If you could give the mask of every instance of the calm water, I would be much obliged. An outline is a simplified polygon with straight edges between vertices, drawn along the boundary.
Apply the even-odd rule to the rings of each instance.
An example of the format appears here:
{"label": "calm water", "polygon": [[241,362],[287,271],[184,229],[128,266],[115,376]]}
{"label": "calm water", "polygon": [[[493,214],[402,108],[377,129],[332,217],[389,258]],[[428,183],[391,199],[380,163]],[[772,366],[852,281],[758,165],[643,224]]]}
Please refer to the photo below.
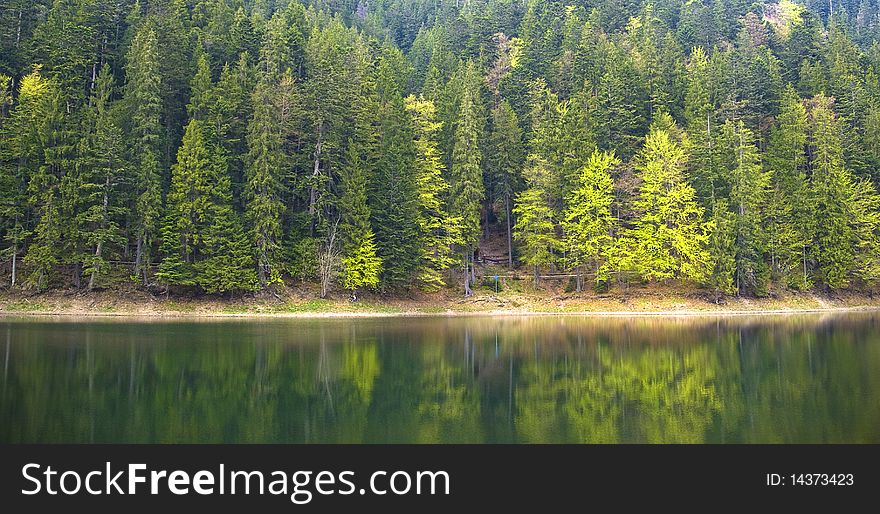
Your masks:
{"label": "calm water", "polygon": [[357,320],[244,320],[181,322],[0,320],[0,359],[4,365],[0,398],[0,442],[106,442],[451,443],[510,442],[523,443],[880,442],[880,313],[838,316],[662,319],[506,318],[369,319]]}

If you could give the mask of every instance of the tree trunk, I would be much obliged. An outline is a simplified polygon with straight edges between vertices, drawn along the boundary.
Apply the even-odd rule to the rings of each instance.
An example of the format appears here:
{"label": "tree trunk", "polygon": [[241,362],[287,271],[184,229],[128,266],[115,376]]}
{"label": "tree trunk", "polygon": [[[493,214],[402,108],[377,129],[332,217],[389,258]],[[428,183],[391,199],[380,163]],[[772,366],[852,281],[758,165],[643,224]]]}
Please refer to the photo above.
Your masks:
{"label": "tree trunk", "polygon": [[577,268],[576,283],[576,290],[577,294],[582,292],[583,284],[583,266],[578,266]]}
{"label": "tree trunk", "polygon": [[468,297],[472,295],[470,283],[469,260],[468,255],[466,250],[463,255],[464,261],[464,271],[463,275],[464,279],[464,286],[465,296]]}
{"label": "tree trunk", "polygon": [[135,262],[134,271],[135,276],[141,275],[141,263],[143,256],[142,247],[143,249],[143,235],[139,235],[137,239],[136,246]]}
{"label": "tree trunk", "polygon": [[476,283],[475,261],[473,251],[470,253],[471,267],[470,265],[471,278],[471,283],[474,284]]}
{"label": "tree trunk", "polygon": [[12,265],[12,269],[11,286],[14,287],[16,282],[16,278],[17,256],[17,245],[13,245]]}
{"label": "tree trunk", "polygon": [[321,124],[319,124],[318,137],[315,149],[315,153],[313,171],[313,181],[309,191],[309,205],[308,212],[311,219],[311,235],[314,236],[315,224],[314,218],[316,213],[317,190],[314,183],[320,174],[320,158],[322,150],[322,133]]}
{"label": "tree trunk", "polygon": [[508,262],[508,267],[512,269],[513,268],[512,245],[512,236],[511,219],[510,196],[509,194],[505,194],[506,221],[507,229]]}
{"label": "tree trunk", "polygon": [[[88,288],[90,291],[94,289],[95,284],[97,275],[97,267],[93,267],[88,284]],[[96,246],[95,257],[96,257],[96,261],[101,258],[102,248],[102,243],[103,242],[99,241]]]}
{"label": "tree trunk", "polygon": [[537,288],[539,285],[539,266],[536,264],[534,267],[534,275],[535,287]]}

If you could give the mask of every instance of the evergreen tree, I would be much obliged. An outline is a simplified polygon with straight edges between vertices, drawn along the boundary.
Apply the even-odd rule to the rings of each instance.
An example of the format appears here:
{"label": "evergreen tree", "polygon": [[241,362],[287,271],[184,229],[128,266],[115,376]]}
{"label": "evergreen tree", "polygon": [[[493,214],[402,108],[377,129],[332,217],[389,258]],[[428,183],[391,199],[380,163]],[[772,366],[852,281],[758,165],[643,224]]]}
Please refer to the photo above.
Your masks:
{"label": "evergreen tree", "polygon": [[807,115],[802,101],[790,84],[784,93],[776,126],[771,133],[769,146],[765,155],[768,170],[772,177],[767,209],[767,218],[764,230],[767,236],[771,267],[774,274],[785,281],[789,286],[798,289],[808,289],[811,285],[807,260],[813,232],[813,223],[806,172]]}
{"label": "evergreen tree", "polygon": [[513,211],[516,221],[513,229],[514,237],[521,246],[522,263],[533,267],[536,287],[539,282],[540,268],[556,262],[558,250],[563,246],[556,232],[556,223],[553,210],[550,205],[547,189],[551,173],[547,163],[539,157],[531,156],[529,165],[523,172],[527,186],[525,190],[518,195]]}
{"label": "evergreen tree", "polygon": [[280,281],[280,246],[282,235],[282,217],[284,206],[282,201],[284,156],[282,145],[282,128],[274,100],[271,85],[264,76],[258,84],[253,97],[254,113],[248,127],[248,152],[245,171],[246,175],[245,197],[246,201],[246,219],[251,231],[251,238],[256,257],[259,282],[264,286]]}
{"label": "evergreen tree", "polygon": [[833,111],[833,100],[820,94],[811,99],[808,118],[810,141],[811,192],[816,230],[812,256],[817,262],[818,279],[828,288],[839,289],[849,285],[855,259],[853,241],[854,236],[849,217],[851,207],[849,203],[853,190],[853,179],[844,166],[842,144],[839,123]]}
{"label": "evergreen tree", "polygon": [[372,225],[376,233],[377,245],[383,265],[382,285],[408,287],[417,279],[422,261],[423,236],[419,224],[419,188],[417,172],[417,153],[411,119],[406,111],[405,101],[401,94],[400,85],[392,72],[392,64],[386,59],[382,59],[377,70],[378,109],[377,156],[374,173],[371,178],[369,194],[371,201]]}
{"label": "evergreen tree", "polygon": [[64,102],[63,93],[53,81],[41,78],[37,69],[31,76],[33,81],[24,92],[34,95],[36,116],[34,120],[36,141],[33,142],[42,156],[28,181],[27,192],[35,222],[31,241],[24,259],[25,264],[30,264],[32,271],[28,282],[39,290],[47,288],[51,276],[68,255],[63,250],[71,248],[67,243],[75,240],[77,234],[63,231],[69,219],[64,217],[65,211],[72,206],[71,187],[76,184],[64,184],[67,174],[73,174],[74,150],[71,143],[72,137],[64,115]]}
{"label": "evergreen tree", "polygon": [[769,184],[769,176],[762,168],[759,155],[751,131],[747,129],[742,121],[735,122],[728,120],[722,128],[722,146],[724,154],[723,160],[728,184],[730,208],[734,211],[735,282],[738,293],[762,296],[767,294],[769,274],[764,258],[765,244],[762,228],[764,223],[763,213],[765,198]]}
{"label": "evergreen tree", "polygon": [[125,95],[131,118],[131,161],[134,167],[135,187],[134,229],[136,236],[135,274],[143,283],[147,283],[152,262],[152,247],[159,228],[161,204],[161,142],[162,132],[160,117],[162,107],[161,86],[159,71],[159,50],[157,38],[151,27],[145,25],[135,34],[127,59]]}
{"label": "evergreen tree", "polygon": [[168,194],[166,215],[163,227],[161,252],[163,260],[156,275],[159,280],[169,285],[198,286],[208,293],[254,290],[257,283],[251,253],[238,218],[231,208],[231,189],[225,157],[221,149],[210,141],[210,134],[201,121],[193,119],[188,124],[176,163],[172,170],[172,184]]}
{"label": "evergreen tree", "polygon": [[627,237],[632,247],[626,250],[628,254],[628,264],[637,266],[635,270],[645,279],[657,279],[662,280],[674,277],[699,281],[705,280],[710,260],[708,245],[712,224],[705,222],[703,208],[697,203],[694,190],[686,181],[684,171],[687,164],[686,144],[672,139],[670,131],[656,127],[665,125],[675,127],[667,115],[666,119],[660,117],[646,138],[644,146],[637,157],[636,166],[641,175],[642,183],[633,204],[637,217]]}
{"label": "evergreen tree", "polygon": [[28,184],[31,176],[35,175],[42,164],[45,156],[42,140],[40,136],[40,127],[46,119],[46,109],[49,104],[49,96],[52,92],[51,84],[40,72],[40,67],[35,67],[33,71],[21,79],[18,92],[18,102],[10,113],[9,119],[3,122],[0,140],[0,160],[2,167],[0,174],[0,210],[4,239],[10,245],[7,251],[11,260],[11,287],[20,283],[18,275],[20,264],[19,259],[24,249],[32,227],[30,223],[32,205],[29,204]]}
{"label": "evergreen tree", "polygon": [[370,210],[367,204],[366,180],[364,166],[356,144],[349,144],[348,159],[341,177],[342,195],[339,202],[340,217],[340,233],[342,240],[342,268],[341,285],[351,291],[352,298],[356,298],[356,290],[362,287],[377,287],[382,269],[382,259],[378,256],[373,231],[370,224]]}
{"label": "evergreen tree", "polygon": [[522,132],[515,112],[506,100],[502,100],[492,112],[492,129],[489,142],[489,164],[492,182],[495,186],[495,197],[500,199],[503,203],[503,212],[506,226],[508,257],[508,266],[513,267],[514,260],[512,229],[513,224],[512,217],[513,200],[522,187],[522,170],[524,158]]}
{"label": "evergreen tree", "polygon": [[123,193],[129,166],[124,159],[124,140],[122,130],[117,123],[112,109],[111,98],[114,86],[109,66],[105,65],[101,70],[97,79],[91,118],[94,122],[93,131],[88,137],[83,138],[83,155],[81,159],[81,174],[80,211],[76,221],[86,248],[86,254],[83,259],[83,272],[89,275],[88,289],[94,289],[99,276],[107,272],[109,265],[107,257],[124,245],[126,241],[122,231],[121,221],[125,219],[126,212]]}
{"label": "evergreen tree", "polygon": [[480,233],[480,209],[484,194],[482,166],[483,156],[480,144],[483,138],[485,120],[480,95],[480,79],[475,64],[471,61],[465,65],[458,120],[451,157],[450,178],[450,215],[460,221],[461,249],[463,259],[465,296],[471,294],[473,255],[479,241]]}
{"label": "evergreen tree", "polygon": [[459,224],[450,219],[446,206],[446,197],[449,185],[443,177],[444,169],[442,158],[436,138],[442,124],[436,120],[436,110],[432,101],[410,96],[406,100],[407,110],[413,122],[417,155],[417,179],[419,195],[419,228],[423,239],[422,252],[422,260],[418,278],[425,290],[436,290],[445,285],[443,271],[449,268],[453,262],[450,252],[451,246],[459,239],[454,229]]}
{"label": "evergreen tree", "polygon": [[595,274],[597,285],[604,283],[607,277],[602,275],[602,266],[607,259],[612,240],[612,227],[615,221],[610,208],[614,200],[611,170],[621,163],[612,153],[596,151],[582,170],[578,187],[567,196],[564,223],[565,242],[569,267],[577,271],[577,292],[582,290],[582,276],[588,265]]}

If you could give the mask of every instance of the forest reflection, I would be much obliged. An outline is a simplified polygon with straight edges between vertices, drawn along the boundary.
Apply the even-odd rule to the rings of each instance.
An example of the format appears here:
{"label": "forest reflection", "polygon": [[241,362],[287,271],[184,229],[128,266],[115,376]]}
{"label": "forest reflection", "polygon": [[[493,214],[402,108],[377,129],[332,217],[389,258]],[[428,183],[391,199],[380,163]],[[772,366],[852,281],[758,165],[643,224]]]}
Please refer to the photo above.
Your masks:
{"label": "forest reflection", "polygon": [[3,386],[0,395],[0,442],[461,443],[771,443],[880,442],[880,314],[864,314],[697,318],[601,318],[545,317],[306,320],[253,319],[161,322],[2,320],[0,327],[4,348]]}

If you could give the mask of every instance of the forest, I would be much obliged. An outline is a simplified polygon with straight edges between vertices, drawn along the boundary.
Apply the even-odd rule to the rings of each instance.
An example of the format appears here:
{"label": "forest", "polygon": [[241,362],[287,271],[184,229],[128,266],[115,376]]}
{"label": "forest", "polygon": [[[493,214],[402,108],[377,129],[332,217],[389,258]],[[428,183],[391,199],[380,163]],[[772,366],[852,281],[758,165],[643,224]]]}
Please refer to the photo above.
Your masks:
{"label": "forest", "polygon": [[147,288],[152,291],[245,294],[303,282],[316,285],[322,297],[339,292],[455,289],[469,296],[488,266],[526,270],[538,285],[544,273],[570,273],[578,292],[652,282],[695,285],[717,295],[765,296],[774,290],[871,290],[880,279],[880,13],[877,0],[566,0],[2,0],[0,21],[0,288],[15,290]]}

